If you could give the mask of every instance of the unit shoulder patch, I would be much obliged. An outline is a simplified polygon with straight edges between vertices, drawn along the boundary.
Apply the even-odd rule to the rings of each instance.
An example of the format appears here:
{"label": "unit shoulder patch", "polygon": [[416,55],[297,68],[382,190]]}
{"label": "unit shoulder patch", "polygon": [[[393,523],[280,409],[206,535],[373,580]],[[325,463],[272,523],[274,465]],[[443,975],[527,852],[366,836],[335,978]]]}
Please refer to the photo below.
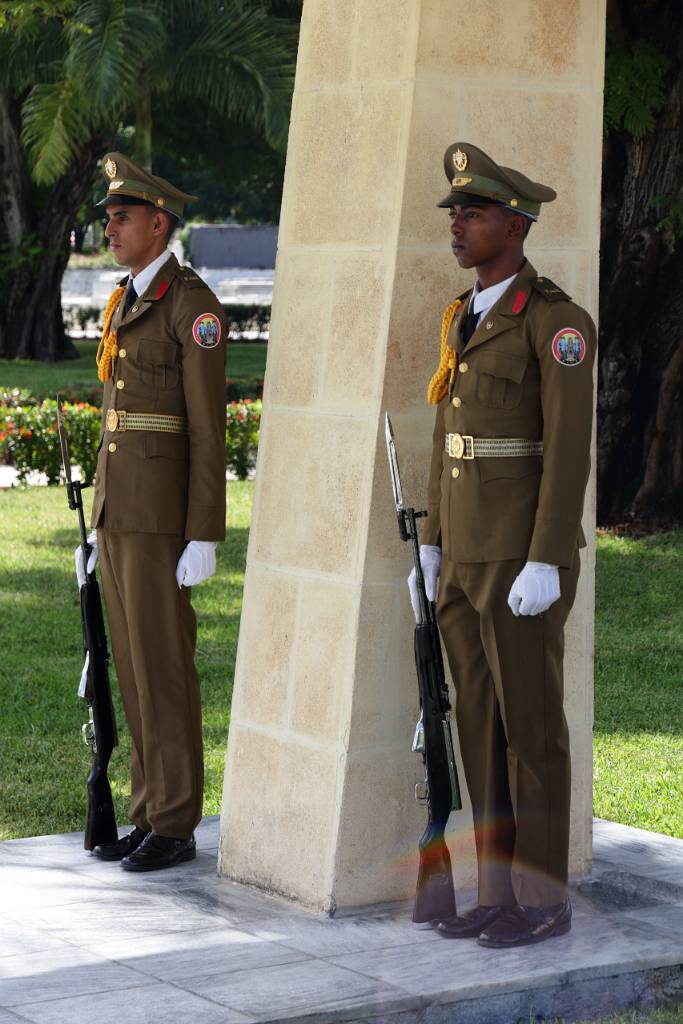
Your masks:
{"label": "unit shoulder patch", "polygon": [[571,301],[571,297],[567,294],[548,278],[543,277],[539,277],[532,282],[532,287],[542,295],[548,302],[567,301]]}
{"label": "unit shoulder patch", "polygon": [[581,333],[573,327],[564,327],[557,332],[551,341],[552,354],[556,361],[564,366],[577,366],[584,360],[586,353],[586,342]]}
{"label": "unit shoulder patch", "polygon": [[213,312],[204,312],[197,317],[193,323],[192,332],[195,342],[201,347],[207,349],[211,349],[215,347],[220,343],[221,335],[221,326],[219,318]]}

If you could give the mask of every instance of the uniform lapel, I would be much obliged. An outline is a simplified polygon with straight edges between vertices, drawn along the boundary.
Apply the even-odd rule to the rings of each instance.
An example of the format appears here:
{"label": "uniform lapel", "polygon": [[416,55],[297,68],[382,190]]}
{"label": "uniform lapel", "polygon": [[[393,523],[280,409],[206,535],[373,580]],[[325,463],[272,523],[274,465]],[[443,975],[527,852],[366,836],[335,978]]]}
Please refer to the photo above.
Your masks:
{"label": "uniform lapel", "polygon": [[536,271],[527,260],[518,274],[505,292],[489,311],[485,314],[464,350],[467,353],[495,337],[515,327],[519,322],[520,315],[526,306],[531,289],[532,282],[537,278]]}
{"label": "uniform lapel", "polygon": [[160,269],[142,296],[137,298],[121,322],[126,326],[141,318],[154,303],[163,297],[179,269],[179,265],[173,253]]}

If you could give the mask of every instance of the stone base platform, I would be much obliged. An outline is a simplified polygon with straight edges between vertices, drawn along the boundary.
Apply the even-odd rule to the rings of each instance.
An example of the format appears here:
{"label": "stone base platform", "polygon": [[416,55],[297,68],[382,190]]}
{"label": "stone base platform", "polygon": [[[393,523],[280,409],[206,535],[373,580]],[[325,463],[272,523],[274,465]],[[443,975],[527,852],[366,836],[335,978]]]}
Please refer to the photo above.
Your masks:
{"label": "stone base platform", "polygon": [[[199,852],[197,861],[150,875],[135,875],[96,860],[82,851],[82,833],[0,842],[0,1023],[97,1024],[234,1024],[271,1021],[371,1021],[380,1024],[509,1024],[562,1017],[568,1021],[585,1020],[628,1005],[650,1006],[683,999],[683,842],[604,821],[595,821],[593,877],[573,885],[574,926],[570,934],[535,947],[502,952],[480,948],[474,940],[450,941],[412,926],[407,905],[366,909],[329,919],[306,913],[283,901],[216,876],[218,818],[206,818],[197,831]],[[458,895],[461,910],[474,900],[471,893]]]}

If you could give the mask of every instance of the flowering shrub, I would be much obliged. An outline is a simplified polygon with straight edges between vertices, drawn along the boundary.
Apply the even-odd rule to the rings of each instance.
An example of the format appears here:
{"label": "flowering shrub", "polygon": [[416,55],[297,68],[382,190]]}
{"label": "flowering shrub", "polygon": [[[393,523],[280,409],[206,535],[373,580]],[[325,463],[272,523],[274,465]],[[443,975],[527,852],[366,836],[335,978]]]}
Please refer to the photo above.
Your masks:
{"label": "flowering shrub", "polygon": [[[39,405],[28,405],[12,407],[0,407],[0,459],[15,466],[20,482],[25,482],[27,475],[33,470],[45,473],[49,484],[59,483],[61,468],[61,454],[57,426],[57,406],[54,400],[47,399]],[[65,423],[69,441],[69,447],[72,464],[80,466],[82,479],[90,483],[95,475],[96,455],[100,425],[100,412],[96,407],[83,403],[72,404],[64,403]]]}
{"label": "flowering shrub", "polygon": [[262,410],[262,400],[245,399],[241,401],[233,401],[227,405],[226,440],[226,461],[228,468],[232,470],[240,480],[246,479],[251,469],[255,466],[259,437],[259,429]]}
{"label": "flowering shrub", "polygon": [[[49,484],[59,483],[61,473],[61,451],[57,428],[57,406],[55,400],[47,399],[39,404],[19,404],[20,391],[13,389],[0,393],[6,404],[0,405],[0,461],[15,466],[20,483],[24,482],[31,471],[45,472]],[[226,451],[226,466],[241,479],[246,479],[256,462],[262,406],[261,400],[244,399],[227,404]],[[72,403],[62,402],[72,464],[80,466],[82,479],[90,483],[95,475],[101,416],[100,410],[93,405],[83,402]],[[14,400],[9,405],[8,396]],[[29,399],[28,393],[21,392]]]}
{"label": "flowering shrub", "polygon": [[226,400],[228,403],[236,401],[238,402],[243,401],[247,398],[254,399],[259,399],[263,398],[264,378],[252,378],[252,380],[236,382],[231,377],[226,377]]}

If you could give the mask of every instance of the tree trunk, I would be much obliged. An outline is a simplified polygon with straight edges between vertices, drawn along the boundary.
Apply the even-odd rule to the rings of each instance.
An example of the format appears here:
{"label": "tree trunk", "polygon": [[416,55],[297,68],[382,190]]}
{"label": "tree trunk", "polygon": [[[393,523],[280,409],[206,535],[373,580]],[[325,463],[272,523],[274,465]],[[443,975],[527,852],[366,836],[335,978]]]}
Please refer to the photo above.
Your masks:
{"label": "tree trunk", "polygon": [[627,40],[648,39],[673,62],[666,76],[667,105],[658,115],[655,129],[640,140],[621,130],[606,138],[603,165],[603,218],[601,248],[600,346],[598,408],[598,521],[603,524],[633,521],[650,528],[683,519],[683,423],[680,410],[683,387],[680,346],[683,335],[683,241],[670,254],[663,234],[655,228],[665,213],[652,202],[663,195],[676,199],[683,180],[683,123],[680,116],[683,93],[683,18],[679,0],[613,0],[608,7],[613,30]]}
{"label": "tree trunk", "polygon": [[69,237],[78,210],[87,197],[96,163],[106,150],[106,141],[100,139],[90,140],[64,174],[48,189],[39,189],[32,183],[21,147],[18,105],[7,93],[0,92],[0,139],[3,173],[0,177],[0,249],[4,271],[0,293],[0,357],[54,361],[77,356],[77,352],[64,331],[61,306],[61,284],[69,253]]}

